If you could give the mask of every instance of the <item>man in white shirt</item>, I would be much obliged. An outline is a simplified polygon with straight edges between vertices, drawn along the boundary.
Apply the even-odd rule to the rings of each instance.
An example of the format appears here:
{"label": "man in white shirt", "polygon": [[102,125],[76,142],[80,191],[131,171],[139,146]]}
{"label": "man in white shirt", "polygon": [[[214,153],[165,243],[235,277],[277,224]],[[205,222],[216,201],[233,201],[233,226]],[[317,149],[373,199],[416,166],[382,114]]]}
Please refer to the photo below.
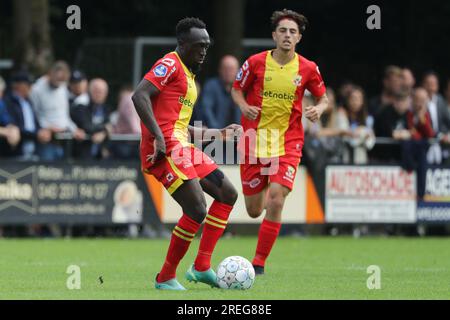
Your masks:
{"label": "man in white shirt", "polygon": [[[33,86],[30,99],[33,103],[39,122],[42,128],[49,129],[53,134],[65,132],[70,132],[76,140],[84,140],[86,133],[77,127],[70,117],[69,106],[69,95],[67,87],[67,83],[70,72],[69,66],[64,62],[58,60],[50,69],[49,74],[39,79]],[[40,146],[39,155],[41,160],[48,161],[61,160],[64,156],[64,150],[62,146],[55,141],[51,143]]]}

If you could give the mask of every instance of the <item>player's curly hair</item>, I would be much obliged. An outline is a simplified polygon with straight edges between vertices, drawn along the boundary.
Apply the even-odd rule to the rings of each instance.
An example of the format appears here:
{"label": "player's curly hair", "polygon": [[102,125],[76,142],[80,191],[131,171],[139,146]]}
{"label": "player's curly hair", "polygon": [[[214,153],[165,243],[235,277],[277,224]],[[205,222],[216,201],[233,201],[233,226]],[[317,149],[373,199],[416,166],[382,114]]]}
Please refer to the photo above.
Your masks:
{"label": "player's curly hair", "polygon": [[185,36],[191,32],[189,31],[193,28],[206,29],[206,25],[203,21],[198,18],[192,17],[187,17],[179,21],[176,27],[176,36],[178,41],[180,41],[184,40]]}
{"label": "player's curly hair", "polygon": [[272,27],[272,31],[275,31],[278,26],[279,22],[284,19],[290,19],[294,21],[298,26],[300,34],[301,33],[303,33],[306,29],[309,23],[307,18],[304,16],[294,11],[286,9],[284,9],[280,11],[276,11],[272,14],[271,21]]}

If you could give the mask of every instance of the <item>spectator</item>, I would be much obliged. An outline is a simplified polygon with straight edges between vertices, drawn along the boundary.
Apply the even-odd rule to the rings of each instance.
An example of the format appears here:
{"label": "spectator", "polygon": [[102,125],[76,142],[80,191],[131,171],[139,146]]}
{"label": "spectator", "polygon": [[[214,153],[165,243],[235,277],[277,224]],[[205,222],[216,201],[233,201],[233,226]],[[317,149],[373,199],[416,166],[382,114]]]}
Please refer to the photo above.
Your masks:
{"label": "spectator", "polygon": [[88,81],[86,76],[81,70],[76,70],[72,72],[69,84],[69,103],[70,107],[78,105],[83,105],[87,106],[89,104],[88,85]]}
{"label": "spectator", "polygon": [[[48,75],[42,77],[33,85],[30,97],[36,111],[38,121],[43,128],[48,129],[54,134],[70,131],[76,140],[83,140],[85,137],[85,132],[79,129],[70,118],[68,91],[66,84],[70,71],[68,65],[64,62],[58,61],[50,69]],[[40,145],[38,152],[41,160],[48,161],[58,160],[64,158],[64,150],[60,142],[56,141],[50,143]]]}
{"label": "spectator", "polygon": [[445,91],[445,97],[447,105],[447,109],[449,110],[450,113],[450,79],[448,79]]}
{"label": "spectator", "polygon": [[140,134],[141,132],[140,119],[133,105],[131,98],[133,94],[133,89],[127,86],[122,88],[119,94],[119,104],[117,110],[118,114],[117,120],[113,128],[113,134]]}
{"label": "spectator", "polygon": [[344,163],[365,164],[368,162],[368,156],[367,151],[373,149],[375,142],[375,136],[372,129],[373,127],[373,117],[368,115],[367,106],[365,102],[365,95],[363,89],[355,86],[348,96],[344,104],[344,112],[347,117],[341,117],[338,126],[342,133],[350,131],[350,134],[346,134],[350,147],[344,155]]}
{"label": "spectator", "polygon": [[[119,103],[117,111],[117,119],[113,126],[112,130],[113,134],[134,134],[139,135],[141,132],[140,119],[134,107],[132,99],[133,91],[131,87],[124,87],[119,94]],[[139,142],[122,142],[120,143],[113,143],[111,149],[114,157],[121,159],[137,158],[139,154],[138,149]]]}
{"label": "spectator", "polygon": [[336,99],[338,108],[343,108],[344,104],[348,97],[348,96],[353,89],[355,88],[355,84],[352,82],[348,80],[345,80],[341,85],[338,90]]}
{"label": "spectator", "polygon": [[375,118],[380,111],[386,106],[393,105],[401,94],[402,89],[403,77],[403,73],[402,69],[396,66],[388,66],[385,70],[384,74],[383,83],[383,89],[381,95],[378,96],[371,99],[369,103],[369,114]]}
{"label": "spectator", "polygon": [[402,91],[412,94],[416,83],[416,80],[412,71],[408,68],[403,68],[402,71]]}
{"label": "spectator", "polygon": [[428,109],[430,113],[433,125],[433,129],[437,132],[441,132],[446,133],[450,130],[450,121],[449,116],[447,110],[447,105],[444,98],[440,95],[439,90],[439,80],[438,76],[435,72],[429,71],[431,72],[426,73],[423,79],[422,85],[428,94],[429,101],[428,105]]}
{"label": "spectator", "polygon": [[[327,95],[329,100],[328,109],[325,110],[318,122],[313,123],[304,118],[302,119],[305,132],[310,138],[317,138],[322,140],[326,145],[333,138],[347,136],[351,135],[351,131],[339,128],[339,123],[343,122],[346,116],[345,111],[337,107],[335,94],[332,88],[327,88]],[[303,100],[303,107],[315,104],[314,103],[308,91],[308,93]],[[330,156],[336,155],[341,150],[334,150]]]}
{"label": "spectator", "polygon": [[422,88],[414,89],[412,100],[412,110],[409,110],[406,115],[407,121],[407,131],[403,134],[398,136],[398,139],[405,140],[401,143],[402,149],[402,166],[405,170],[410,171],[416,170],[417,176],[417,189],[419,199],[423,198],[425,191],[425,181],[427,161],[427,150],[429,146],[427,139],[432,138],[434,135],[430,115],[428,111],[428,105],[429,101],[427,91]]}
{"label": "spectator", "polygon": [[[450,165],[450,152],[449,148],[450,144],[450,134],[445,134],[447,135],[442,135],[441,134],[440,139],[443,143],[443,157],[444,162],[446,165]],[[448,79],[444,93],[445,94],[445,98],[447,105],[447,112],[450,113],[450,79]]]}
{"label": "spectator", "polygon": [[203,90],[198,107],[200,118],[205,126],[209,128],[224,128],[233,123],[239,124],[241,116],[240,110],[234,103],[230,94],[232,86],[239,69],[239,62],[234,56],[228,55],[222,58],[219,69],[219,77],[208,80],[204,85]]}
{"label": "spectator", "polygon": [[[446,144],[450,144],[450,139],[447,137],[450,130],[450,113],[444,98],[439,93],[439,80],[438,76],[435,72],[431,71],[424,75],[422,83],[423,88],[427,91],[429,100],[428,105],[428,110],[430,114],[434,132],[435,132],[437,138]],[[448,150],[443,154],[441,146],[437,143],[435,143],[430,146],[427,157],[429,164],[441,164],[442,160],[449,157]]]}
{"label": "spectator", "polygon": [[3,94],[5,90],[6,86],[5,81],[0,76],[0,156],[2,157],[9,156],[14,149],[16,148],[20,141],[20,132],[18,128],[13,125],[12,119],[7,109],[3,99]]}
{"label": "spectator", "polygon": [[414,90],[412,100],[412,110],[407,111],[407,127],[411,134],[411,138],[415,140],[428,139],[434,137],[434,132],[432,126],[430,113],[428,111],[428,105],[429,101],[427,91],[422,88],[418,88]]}
{"label": "spectator", "polygon": [[3,78],[0,75],[0,104],[3,98],[3,95],[6,88],[6,84]]}
{"label": "spectator", "polygon": [[96,78],[90,81],[89,88],[90,103],[87,107],[82,105],[74,106],[71,111],[71,116],[74,122],[90,136],[90,141],[83,141],[75,144],[74,146],[75,156],[85,158],[97,158],[97,159],[105,157],[104,148],[104,144],[108,136],[111,131],[111,127],[109,123],[110,109],[106,102],[109,91],[109,87],[105,80]]}
{"label": "spectator", "polygon": [[[407,128],[406,113],[410,108],[409,99],[409,95],[400,96],[392,105],[385,106],[378,114],[375,119],[374,127],[376,136],[380,137],[397,139],[401,138],[406,134]],[[393,144],[390,142],[385,143],[387,144],[377,145],[373,153],[378,160],[382,160],[384,162],[393,162],[397,163],[401,157],[401,151],[399,145]]]}
{"label": "spectator", "polygon": [[[306,166],[311,176],[313,177],[314,183],[319,190],[324,190],[325,186],[325,169],[328,163],[341,163],[343,159],[343,154],[345,147],[342,136],[350,133],[338,128],[339,118],[345,117],[345,113],[337,109],[334,91],[330,88],[327,88],[327,95],[329,102],[328,107],[324,112],[318,122],[312,123],[304,117],[302,119],[306,137],[305,141],[303,162]],[[306,90],[302,105],[304,109],[308,106],[315,105],[310,93]],[[319,193],[320,201],[325,201],[324,193]]]}
{"label": "spectator", "polygon": [[51,131],[48,129],[41,129],[31,102],[30,100],[30,96],[32,80],[30,75],[25,72],[18,72],[11,77],[11,92],[6,96],[5,101],[8,111],[11,116],[13,123],[20,129],[21,139],[20,144],[12,154],[14,156],[22,160],[37,160],[37,147],[38,143],[45,144],[51,142]]}
{"label": "spectator", "polygon": [[403,68],[402,71],[402,82],[400,92],[400,96],[409,96],[408,100],[409,100],[408,104],[412,106],[412,95],[414,88],[416,84],[416,80],[412,71],[408,68]]}

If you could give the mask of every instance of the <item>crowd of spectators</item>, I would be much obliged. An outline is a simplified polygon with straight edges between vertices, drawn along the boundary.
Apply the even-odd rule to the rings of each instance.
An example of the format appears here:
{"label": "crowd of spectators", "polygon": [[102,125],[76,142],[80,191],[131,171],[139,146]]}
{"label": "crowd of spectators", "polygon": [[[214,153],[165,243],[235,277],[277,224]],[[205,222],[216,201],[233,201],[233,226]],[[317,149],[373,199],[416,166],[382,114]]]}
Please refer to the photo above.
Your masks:
{"label": "crowd of spectators", "polygon": [[[367,100],[364,90],[354,83],[346,82],[338,89],[336,97],[333,90],[329,89],[330,106],[318,124],[304,123],[306,135],[305,149],[306,157],[314,160],[313,166],[322,166],[322,163],[348,163],[355,164],[378,163],[399,163],[407,170],[417,170],[427,164],[450,164],[450,80],[445,84],[444,95],[440,94],[439,74],[431,71],[424,74],[420,82],[416,82],[416,77],[410,69],[396,66],[388,66],[385,70],[380,94]],[[310,96],[305,94],[304,105],[312,104]]]}
{"label": "crowd of spectators", "polygon": [[[417,171],[418,197],[424,196],[424,182],[427,164],[450,164],[450,79],[441,89],[438,74],[430,71],[424,74],[419,82],[411,69],[389,65],[385,70],[380,94],[368,98],[364,88],[348,80],[335,90],[328,86],[329,106],[317,123],[312,123],[304,118],[305,139],[303,164],[307,166],[318,188],[323,190],[325,167],[329,164],[400,164],[406,171]],[[0,160],[10,159],[21,161],[53,161],[71,158],[96,160],[103,159],[139,159],[140,120],[132,101],[133,89],[130,85],[122,87],[115,98],[111,96],[109,85],[105,79],[91,78],[80,70],[71,70],[67,63],[59,61],[52,65],[47,74],[35,79],[25,71],[13,72],[6,82],[0,75]],[[239,68],[239,60],[227,54],[220,62],[217,76],[207,80],[202,86],[198,84],[200,95],[193,114],[192,123],[200,121],[205,128],[223,128],[232,123],[240,123],[241,113],[231,98],[231,88]],[[303,102],[304,108],[314,103],[313,97],[306,90]],[[110,139],[115,136],[126,135],[134,138]],[[324,192],[318,196],[323,200]]]}
{"label": "crowd of spectators", "polygon": [[[109,88],[108,84],[104,79],[98,78],[89,79],[82,71],[78,70],[71,71],[67,63],[59,61],[52,65],[47,74],[36,80],[27,72],[23,71],[14,72],[7,83],[0,77],[0,158],[34,161],[54,161],[70,158],[81,159],[136,158],[139,143],[138,139],[116,146],[108,139],[115,134],[133,134],[138,135],[140,131],[140,121],[131,101],[132,89],[127,87],[120,91],[117,108],[113,109],[108,105]],[[71,141],[72,148],[66,148],[67,141]]]}
{"label": "crowd of spectators", "polygon": [[[450,164],[450,80],[446,83],[441,96],[439,78],[435,72],[426,72],[419,83],[411,69],[389,66],[385,69],[381,93],[369,99],[364,89],[354,83],[347,81],[335,91],[328,87],[329,106],[318,123],[312,123],[303,118],[306,139],[304,150],[305,162],[312,171],[321,171],[328,163],[360,164],[375,163],[400,163],[408,170],[419,170],[427,164]],[[67,63],[59,61],[52,65],[47,74],[35,80],[26,72],[14,72],[7,83],[0,77],[0,158],[52,161],[68,158],[93,159],[137,159],[139,140],[115,142],[110,139],[112,135],[134,135],[138,137],[140,132],[140,122],[132,101],[133,87],[125,86],[119,91],[117,99],[108,99],[110,94],[108,83],[102,78],[90,78],[80,70],[71,70]],[[191,122],[200,121],[204,127],[223,128],[232,123],[240,123],[241,112],[231,98],[230,91],[239,67],[239,62],[235,57],[228,55],[221,59],[216,77],[206,80],[201,89]],[[313,103],[313,98],[306,91],[303,103],[304,108]],[[65,148],[67,141],[71,141],[71,149]],[[117,101],[112,108],[107,101]]]}

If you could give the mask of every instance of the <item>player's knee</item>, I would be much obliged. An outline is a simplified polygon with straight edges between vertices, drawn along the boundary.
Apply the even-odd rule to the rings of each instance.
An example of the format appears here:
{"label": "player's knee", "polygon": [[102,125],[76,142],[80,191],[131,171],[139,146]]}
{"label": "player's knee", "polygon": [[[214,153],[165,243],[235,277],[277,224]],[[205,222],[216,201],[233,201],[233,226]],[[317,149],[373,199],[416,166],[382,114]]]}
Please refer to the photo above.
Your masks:
{"label": "player's knee", "polygon": [[238,198],[238,193],[236,189],[231,185],[228,185],[224,187],[222,192],[221,195],[221,202],[228,205],[233,206],[236,202]]}
{"label": "player's knee", "polygon": [[263,212],[264,208],[260,206],[256,206],[250,205],[251,206],[247,206],[247,210],[248,214],[251,218],[256,219],[260,217]]}
{"label": "player's knee", "polygon": [[205,220],[207,213],[206,205],[200,204],[195,206],[190,209],[190,215],[193,220],[199,223],[203,223],[204,219]]}
{"label": "player's knee", "polygon": [[285,197],[283,193],[279,191],[270,191],[268,197],[267,202],[267,206],[273,209],[281,211],[284,205],[285,201]]}
{"label": "player's knee", "polygon": [[187,207],[183,207],[183,211],[187,214],[195,221],[199,223],[201,223],[205,220],[207,213],[207,207],[206,200],[201,198],[197,198],[199,199],[193,199],[194,201],[190,203]]}

